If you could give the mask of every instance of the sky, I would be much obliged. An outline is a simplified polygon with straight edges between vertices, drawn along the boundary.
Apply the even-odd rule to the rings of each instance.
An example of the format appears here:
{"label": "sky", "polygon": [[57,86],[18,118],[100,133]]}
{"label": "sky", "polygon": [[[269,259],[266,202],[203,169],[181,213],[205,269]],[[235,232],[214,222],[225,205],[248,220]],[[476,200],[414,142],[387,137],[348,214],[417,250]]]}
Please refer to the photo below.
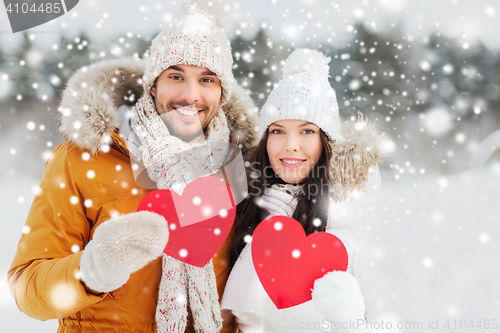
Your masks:
{"label": "sky", "polygon": [[[322,42],[326,41],[341,47],[352,30],[352,24],[357,21],[362,21],[375,30],[386,31],[399,24],[403,29],[404,33],[415,38],[422,38],[433,31],[456,38],[465,43],[472,43],[478,39],[494,49],[500,49],[500,39],[496,36],[499,27],[500,3],[495,0],[337,0],[258,0],[232,1],[226,0],[227,21],[226,26],[229,35],[240,34],[250,39],[260,26],[264,26],[272,37],[278,39],[284,38],[300,47],[308,38]],[[95,40],[102,41],[124,36],[128,33],[135,35],[150,36],[174,20],[183,1],[152,1],[80,0],[77,6],[65,15],[45,24],[28,30],[37,44],[48,48],[53,44],[58,42],[58,36],[61,31],[68,37],[73,37],[83,30]],[[0,11],[0,47],[10,50],[17,48],[21,38],[21,33],[12,34],[6,12],[2,7]]]}

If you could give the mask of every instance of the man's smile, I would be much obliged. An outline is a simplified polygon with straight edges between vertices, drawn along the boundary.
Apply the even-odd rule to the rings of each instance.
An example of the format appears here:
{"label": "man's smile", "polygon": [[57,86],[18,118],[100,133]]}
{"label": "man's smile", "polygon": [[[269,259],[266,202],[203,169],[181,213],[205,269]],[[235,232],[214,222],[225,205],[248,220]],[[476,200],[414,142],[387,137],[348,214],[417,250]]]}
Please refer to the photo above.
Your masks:
{"label": "man's smile", "polygon": [[174,108],[174,110],[178,117],[184,120],[189,121],[193,121],[199,119],[200,114],[204,110],[197,110],[196,108],[186,107]]}

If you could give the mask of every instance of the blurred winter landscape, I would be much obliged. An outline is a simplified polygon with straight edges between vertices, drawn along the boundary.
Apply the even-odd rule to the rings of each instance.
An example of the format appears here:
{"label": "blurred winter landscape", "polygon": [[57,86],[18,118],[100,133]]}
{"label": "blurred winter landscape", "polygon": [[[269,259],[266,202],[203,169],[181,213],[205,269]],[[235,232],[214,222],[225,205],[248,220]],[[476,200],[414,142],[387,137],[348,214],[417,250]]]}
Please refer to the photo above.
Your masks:
{"label": "blurred winter landscape", "polygon": [[[400,257],[407,279],[404,307],[408,320],[423,322],[423,331],[449,331],[472,332],[481,328],[468,326],[472,321],[500,319],[500,270],[494,263],[499,250],[500,144],[500,43],[498,36],[500,5],[494,0],[444,0],[437,3],[430,0],[292,0],[267,0],[231,1],[227,0],[228,32],[231,38],[237,79],[247,89],[258,106],[262,106],[273,86],[281,76],[281,63],[295,47],[317,48],[331,57],[331,83],[336,91],[341,114],[345,117],[355,116],[358,110],[376,123],[379,130],[388,134],[390,154],[385,165],[381,166],[383,185],[380,205],[373,214],[374,219],[391,230],[399,245],[392,250]],[[65,83],[74,70],[96,61],[126,56],[144,58],[152,38],[163,28],[173,23],[181,1],[164,2],[152,1],[131,2],[82,0],[73,11],[53,21],[22,33],[11,34],[5,10],[0,10],[0,151],[0,215],[0,318],[1,332],[56,332],[57,321],[42,322],[29,318],[18,310],[8,289],[6,275],[45,164],[53,148],[63,141],[56,129],[57,103]],[[441,329],[428,330],[428,322],[438,320]],[[447,320],[456,320],[457,326],[447,329],[441,325]],[[468,325],[459,327],[463,319]]]}

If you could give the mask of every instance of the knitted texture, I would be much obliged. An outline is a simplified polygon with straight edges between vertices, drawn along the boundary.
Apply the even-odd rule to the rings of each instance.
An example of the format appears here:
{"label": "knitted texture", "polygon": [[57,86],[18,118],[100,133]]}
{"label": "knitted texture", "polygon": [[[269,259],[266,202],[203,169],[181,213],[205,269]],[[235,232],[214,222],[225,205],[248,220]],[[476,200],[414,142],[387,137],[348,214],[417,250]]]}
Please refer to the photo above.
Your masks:
{"label": "knitted texture", "polygon": [[287,193],[287,194],[291,195],[295,198],[297,198],[300,194],[304,192],[304,188],[303,184],[290,184],[286,183],[284,184],[279,183],[278,183],[271,185],[271,189]]}
{"label": "knitted texture", "polygon": [[[177,191],[181,190],[191,181],[200,177],[209,175],[217,171],[222,165],[229,151],[229,130],[226,117],[221,108],[209,124],[208,137],[201,135],[191,142],[185,142],[170,134],[166,125],[158,113],[150,95],[138,101],[132,110],[133,114],[131,125],[144,147],[142,158],[150,179],[157,183],[158,188],[168,189],[173,188]],[[179,186],[174,187],[177,183]]]}
{"label": "knitted texture", "polygon": [[188,278],[188,287],[189,303],[194,322],[196,323],[195,330],[198,333],[206,333],[219,332],[222,327],[222,319],[220,309],[215,273],[212,259],[208,264],[201,268],[187,264],[185,264],[186,271]]}
{"label": "knitted texture", "polygon": [[[190,142],[185,142],[171,135],[163,120],[156,110],[155,105],[149,95],[142,98],[133,108],[132,128],[139,138],[144,149],[142,159],[150,178],[157,183],[159,189],[183,190],[188,182],[202,176],[207,176],[216,171],[221,167],[229,152],[229,129],[225,115],[221,108],[209,124],[208,137],[201,135]],[[162,277],[160,282],[156,314],[158,333],[175,332],[184,332],[187,324],[188,310],[188,304],[192,315],[196,332],[218,332],[222,327],[222,321],[216,285],[216,279],[212,262],[201,268],[189,265],[167,255],[163,253]]]}
{"label": "knitted texture", "polygon": [[290,119],[307,121],[316,125],[324,131],[331,140],[335,139],[341,130],[338,107],[335,93],[328,81],[328,64],[331,60],[319,52],[307,49],[297,49],[287,58],[284,68],[284,74],[282,79],[271,93],[261,111],[259,131],[262,136],[269,126],[276,121]]}
{"label": "knitted texture", "polygon": [[222,320],[218,298],[215,273],[212,260],[202,268],[186,264],[163,253],[162,277],[159,288],[159,293],[156,311],[156,317],[157,329],[159,333],[164,333],[171,332],[178,333],[185,332],[188,314],[187,309],[188,303],[193,318],[195,331],[201,333],[215,333],[220,331],[222,327]]}
{"label": "knitted texture", "polygon": [[[171,27],[164,29],[152,42],[144,76],[144,94],[134,108],[135,113],[132,122],[132,127],[145,148],[142,157],[150,178],[157,183],[157,188],[178,190],[177,184],[184,186],[190,181],[202,176],[206,176],[218,170],[224,161],[230,146],[222,143],[229,142],[229,130],[225,116],[221,108],[209,125],[207,137],[201,136],[188,143],[170,135],[163,121],[156,111],[150,92],[155,81],[162,72],[174,65],[192,65],[205,68],[215,73],[220,80],[222,89],[221,106],[229,101],[234,78],[232,72],[232,59],[230,43],[222,28],[223,7],[220,0],[195,0],[183,6],[180,17]],[[158,332],[185,332],[188,304],[191,311],[196,332],[219,332],[222,326],[215,276],[211,262],[202,268],[194,267],[163,254],[163,272],[159,290],[156,317]]]}
{"label": "knitted texture", "polygon": [[81,280],[91,289],[100,292],[107,292],[112,291],[120,287],[128,281],[130,274],[142,268],[149,262],[159,257],[167,243],[169,235],[167,222],[164,217],[152,212],[137,212],[110,219],[97,227],[92,240],[88,243],[83,252],[80,263]]}
{"label": "knitted texture", "polygon": [[233,62],[230,42],[225,33],[222,24],[223,10],[221,0],[196,0],[184,5],[180,19],[170,27],[164,29],[153,39],[144,77],[144,96],[149,95],[152,86],[160,74],[165,70],[174,65],[192,65],[208,69],[216,74],[221,81],[222,91],[222,105],[229,101],[231,94],[231,88],[234,77],[232,71]]}
{"label": "knitted texture", "polygon": [[162,262],[162,276],[159,288],[159,294],[156,311],[156,322],[158,332],[185,332],[187,321],[187,287],[186,283],[187,279],[185,267],[182,262],[164,254]]}

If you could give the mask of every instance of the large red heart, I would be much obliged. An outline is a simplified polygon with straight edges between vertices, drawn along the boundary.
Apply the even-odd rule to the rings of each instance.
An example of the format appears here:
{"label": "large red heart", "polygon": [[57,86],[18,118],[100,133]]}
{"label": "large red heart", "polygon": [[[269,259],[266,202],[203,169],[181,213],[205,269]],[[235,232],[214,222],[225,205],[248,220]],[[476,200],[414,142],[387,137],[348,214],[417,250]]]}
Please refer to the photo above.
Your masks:
{"label": "large red heart", "polygon": [[311,300],[311,291],[315,280],[334,270],[346,271],[348,263],[347,252],[343,243],[334,235],[324,232],[316,232],[306,237],[305,231],[299,222],[292,218],[284,216],[273,216],[262,221],[254,231],[252,239],[252,257],[255,269],[264,288],[278,309],[286,308],[298,305]]}
{"label": "large red heart", "polygon": [[137,211],[150,211],[164,216],[168,223],[170,234],[168,243],[163,252],[172,257],[189,264],[200,267],[204,267],[217,252],[231,229],[236,212],[234,197],[230,187],[220,179],[213,177],[204,177],[195,180],[188,184],[181,196],[171,190],[156,190],[147,194],[141,201]]}

